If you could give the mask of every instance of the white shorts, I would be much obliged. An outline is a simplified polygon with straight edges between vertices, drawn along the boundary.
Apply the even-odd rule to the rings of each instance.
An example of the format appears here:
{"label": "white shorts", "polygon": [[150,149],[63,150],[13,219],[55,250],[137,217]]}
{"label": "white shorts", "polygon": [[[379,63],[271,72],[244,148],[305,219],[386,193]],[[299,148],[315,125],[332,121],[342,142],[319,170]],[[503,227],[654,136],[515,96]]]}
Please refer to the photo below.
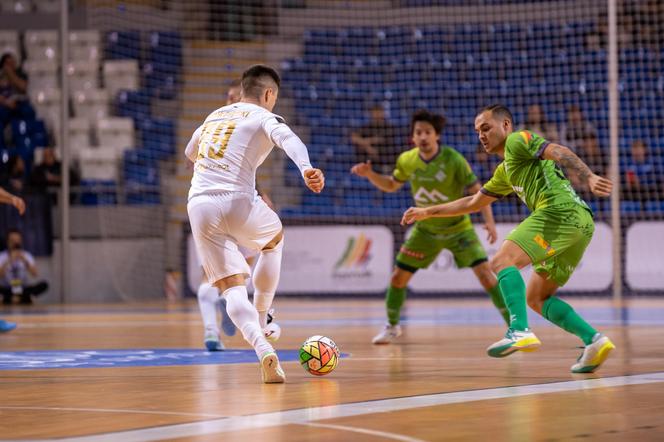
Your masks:
{"label": "white shorts", "polygon": [[194,196],[189,200],[187,208],[196,249],[209,283],[213,284],[223,278],[237,274],[243,274],[248,277],[252,273],[239,247],[258,253],[283,229],[277,214],[259,197],[243,193],[229,192],[210,195],[206,194]]}

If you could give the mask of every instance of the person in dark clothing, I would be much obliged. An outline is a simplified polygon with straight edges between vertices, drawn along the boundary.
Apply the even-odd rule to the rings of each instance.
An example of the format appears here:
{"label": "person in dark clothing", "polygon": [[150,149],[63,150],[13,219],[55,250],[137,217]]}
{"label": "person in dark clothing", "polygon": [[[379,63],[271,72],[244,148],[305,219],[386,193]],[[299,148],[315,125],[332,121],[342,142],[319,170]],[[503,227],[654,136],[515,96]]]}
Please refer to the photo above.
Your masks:
{"label": "person in dark clothing", "polygon": [[[62,183],[62,166],[60,161],[56,158],[55,149],[52,147],[45,147],[43,151],[41,163],[34,167],[31,176],[31,185],[37,189],[42,190],[46,190],[50,188],[58,188]],[[80,178],[78,174],[74,169],[70,169],[70,185],[74,186],[78,185]]]}
{"label": "person in dark clothing", "polygon": [[19,297],[21,304],[32,304],[32,296],[37,296],[45,292],[48,288],[48,282],[42,281],[30,285],[30,277],[34,278],[38,277],[38,270],[35,263],[35,260],[31,253],[23,249],[21,232],[15,229],[11,229],[7,235],[7,250],[0,253],[0,292],[3,298],[3,304],[11,304],[15,296]]}
{"label": "person in dark clothing", "polygon": [[384,109],[381,105],[374,105],[370,111],[371,117],[370,122],[356,130],[351,135],[351,141],[355,148],[355,163],[370,161],[376,170],[380,171],[380,173],[391,173],[397,158],[401,152],[399,134],[398,129],[387,120]]}
{"label": "person in dark clothing", "polygon": [[4,53],[0,59],[0,149],[6,148],[4,137],[4,128],[15,119],[34,119],[35,113],[27,98],[28,78],[26,74],[18,67],[18,63],[14,55],[10,53]]}

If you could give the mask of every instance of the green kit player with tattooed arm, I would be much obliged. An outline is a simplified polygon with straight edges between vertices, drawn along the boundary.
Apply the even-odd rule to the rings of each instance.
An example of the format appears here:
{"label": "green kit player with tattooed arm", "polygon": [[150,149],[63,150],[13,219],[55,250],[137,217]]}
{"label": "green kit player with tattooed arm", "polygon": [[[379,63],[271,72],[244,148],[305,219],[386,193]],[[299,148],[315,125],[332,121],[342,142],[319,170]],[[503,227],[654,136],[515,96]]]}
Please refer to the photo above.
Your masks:
{"label": "green kit player with tattooed arm", "polygon": [[[400,321],[400,311],[405,300],[407,284],[418,269],[427,268],[445,248],[451,251],[459,268],[471,268],[505,320],[509,322],[508,314],[495,276],[489,267],[486,253],[477,236],[467,214],[451,218],[426,220],[417,223],[398,254],[386,298],[388,324],[373,340],[373,344],[388,344],[401,335]],[[421,109],[412,116],[411,133],[413,142],[417,147],[402,153],[398,159],[392,176],[380,174],[372,170],[370,162],[360,163],[352,167],[351,172],[366,178],[379,189],[386,192],[396,192],[409,180],[416,206],[425,207],[447,201],[455,200],[464,196],[467,187],[472,193],[480,190],[480,184],[463,156],[450,147],[440,145],[440,137],[445,121],[443,117]],[[483,212],[490,243],[494,243],[497,237],[494,220],[490,207],[486,207]]]}
{"label": "green kit player with tattooed arm", "polygon": [[[510,316],[510,325],[504,338],[487,348],[490,357],[504,357],[516,351],[535,351],[540,345],[540,341],[528,327],[526,304],[557,326],[579,337],[585,345],[583,353],[570,370],[576,373],[588,373],[597,370],[615,347],[609,338],[598,332],[574,311],[572,307],[554,295],[556,291],[568,281],[590,243],[594,230],[592,212],[584,201],[579,198],[558,165],[569,174],[574,174],[596,195],[604,197],[612,192],[612,182],[595,174],[569,148],[549,142],[528,130],[514,131],[511,112],[503,105],[491,105],[482,110],[475,119],[475,127],[481,143],[487,152],[501,156],[505,160],[497,167],[493,176],[476,194],[450,203],[424,208],[410,208],[404,214],[402,223],[406,224],[434,217],[453,217],[481,210],[500,198],[514,191],[532,212],[506,239],[490,264],[498,279]],[[535,271],[526,287],[518,270],[532,263]]]}

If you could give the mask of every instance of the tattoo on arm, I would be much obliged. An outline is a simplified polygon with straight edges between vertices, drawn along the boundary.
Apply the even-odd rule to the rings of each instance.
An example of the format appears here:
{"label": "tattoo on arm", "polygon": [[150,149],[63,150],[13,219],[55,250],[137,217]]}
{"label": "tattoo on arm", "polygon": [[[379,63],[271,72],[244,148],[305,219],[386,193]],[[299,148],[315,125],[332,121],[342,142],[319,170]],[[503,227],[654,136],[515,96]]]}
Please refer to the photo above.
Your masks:
{"label": "tattoo on arm", "polygon": [[579,177],[580,180],[585,183],[593,174],[589,167],[576,155],[572,151],[565,147],[556,145],[552,145],[553,148],[547,149],[551,159],[564,168],[566,172],[574,174]]}

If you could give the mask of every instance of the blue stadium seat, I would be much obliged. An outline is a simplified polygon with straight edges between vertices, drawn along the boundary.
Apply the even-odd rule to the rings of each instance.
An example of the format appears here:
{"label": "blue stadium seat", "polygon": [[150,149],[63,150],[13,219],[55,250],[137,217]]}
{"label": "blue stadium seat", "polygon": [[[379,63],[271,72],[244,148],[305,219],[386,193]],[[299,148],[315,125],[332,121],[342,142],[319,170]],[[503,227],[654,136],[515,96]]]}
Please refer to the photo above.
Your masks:
{"label": "blue stadium seat", "polygon": [[159,204],[161,200],[160,195],[160,189],[159,185],[160,181],[158,163],[154,158],[149,151],[133,150],[128,150],[124,152],[123,163],[123,173],[125,196],[126,204]]}
{"label": "blue stadium seat", "polygon": [[621,215],[630,215],[635,214],[641,212],[641,203],[638,201],[621,201],[620,205]]}
{"label": "blue stadium seat", "polygon": [[140,31],[113,31],[106,34],[105,45],[105,58],[110,59],[132,59],[141,60],[141,46]]}
{"label": "blue stadium seat", "polygon": [[148,42],[147,61],[154,63],[159,66],[172,72],[178,72],[182,66],[182,40],[179,33],[171,31],[166,32],[162,31],[156,31],[148,33]]}
{"label": "blue stadium seat", "polygon": [[150,95],[144,91],[133,91],[123,90],[118,93],[116,101],[116,107],[118,116],[131,117],[137,125],[141,120],[149,117],[151,113],[150,104]]}
{"label": "blue stadium seat", "polygon": [[81,189],[80,200],[81,204],[90,206],[105,205],[113,205],[117,204],[117,185],[115,181],[111,180],[81,180],[79,185]]}
{"label": "blue stadium seat", "polygon": [[175,127],[173,120],[169,119],[160,119],[146,118],[139,121],[139,128],[141,135],[142,145],[142,149],[148,152],[151,157],[158,160],[165,159],[174,155],[176,150]]}
{"label": "blue stadium seat", "polygon": [[651,215],[655,215],[660,216],[664,215],[664,201],[647,201],[645,204],[645,210]]}

